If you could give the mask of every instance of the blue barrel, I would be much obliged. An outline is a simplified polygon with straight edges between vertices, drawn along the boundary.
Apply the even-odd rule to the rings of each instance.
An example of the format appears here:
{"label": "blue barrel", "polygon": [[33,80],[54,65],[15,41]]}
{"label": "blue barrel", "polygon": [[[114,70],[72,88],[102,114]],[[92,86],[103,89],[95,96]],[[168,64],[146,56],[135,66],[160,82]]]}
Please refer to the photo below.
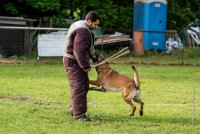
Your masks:
{"label": "blue barrel", "polygon": [[135,0],[134,3],[134,10],[133,29],[135,31],[142,31],[143,33],[143,42],[144,50],[161,50],[161,51],[165,50],[165,39],[167,17],[167,0]]}

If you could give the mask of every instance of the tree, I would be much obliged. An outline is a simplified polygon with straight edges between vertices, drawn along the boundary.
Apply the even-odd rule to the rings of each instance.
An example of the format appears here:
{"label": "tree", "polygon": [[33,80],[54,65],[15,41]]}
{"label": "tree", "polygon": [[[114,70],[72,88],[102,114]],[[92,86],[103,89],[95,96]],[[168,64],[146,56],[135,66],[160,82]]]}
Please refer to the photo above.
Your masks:
{"label": "tree", "polygon": [[[38,18],[50,17],[54,22],[58,18],[69,18],[75,20],[83,19],[85,17],[86,13],[92,10],[95,10],[99,12],[102,18],[101,27],[108,29],[132,29],[133,19],[133,0],[0,0],[0,15],[5,16],[13,16],[40,19]],[[168,0],[167,27],[169,29],[175,29],[179,30],[185,27],[196,19],[200,19],[200,4],[199,0]]]}
{"label": "tree", "polygon": [[200,2],[197,1],[199,0],[172,0],[168,2],[168,29],[175,29],[180,30],[184,28],[185,27],[187,27],[190,23],[195,21],[195,19],[200,19]]}
{"label": "tree", "polygon": [[1,15],[8,16],[13,16],[30,17],[46,16],[50,16],[58,13],[61,5],[60,6],[59,0],[50,0],[52,1],[44,0],[13,0],[9,1],[4,0],[1,4]]}

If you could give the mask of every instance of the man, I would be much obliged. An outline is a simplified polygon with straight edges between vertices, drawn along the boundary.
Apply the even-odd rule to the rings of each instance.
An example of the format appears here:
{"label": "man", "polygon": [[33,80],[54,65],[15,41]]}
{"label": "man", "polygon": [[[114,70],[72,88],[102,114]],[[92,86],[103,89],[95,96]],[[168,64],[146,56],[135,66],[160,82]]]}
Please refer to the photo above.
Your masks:
{"label": "man", "polygon": [[87,94],[89,86],[89,82],[88,73],[91,69],[89,61],[89,59],[92,59],[93,63],[97,61],[98,57],[94,50],[94,36],[91,31],[91,29],[95,29],[99,25],[101,18],[100,20],[100,16],[97,12],[93,11],[90,11],[86,16],[85,20],[81,20],[76,22],[71,25],[68,31],[64,52],[63,63],[67,73],[70,86],[70,111],[72,116],[80,121],[91,121],[89,120],[91,119],[86,116],[87,108]]}

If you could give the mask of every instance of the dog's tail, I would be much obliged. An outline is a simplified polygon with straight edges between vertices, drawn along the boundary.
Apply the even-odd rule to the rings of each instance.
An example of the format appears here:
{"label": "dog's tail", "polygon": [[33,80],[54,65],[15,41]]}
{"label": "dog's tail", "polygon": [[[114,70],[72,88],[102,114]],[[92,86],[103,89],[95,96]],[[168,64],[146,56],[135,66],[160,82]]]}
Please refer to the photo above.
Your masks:
{"label": "dog's tail", "polygon": [[134,80],[136,84],[137,87],[140,88],[140,84],[139,77],[138,73],[135,67],[132,65],[132,67],[134,75]]}

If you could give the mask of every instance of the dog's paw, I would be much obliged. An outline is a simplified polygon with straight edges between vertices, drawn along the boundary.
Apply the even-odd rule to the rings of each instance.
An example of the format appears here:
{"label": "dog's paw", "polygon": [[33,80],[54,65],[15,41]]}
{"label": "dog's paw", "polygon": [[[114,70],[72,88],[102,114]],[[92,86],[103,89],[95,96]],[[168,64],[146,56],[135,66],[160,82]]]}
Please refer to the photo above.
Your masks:
{"label": "dog's paw", "polygon": [[134,113],[132,113],[128,116],[134,116]]}
{"label": "dog's paw", "polygon": [[142,115],[143,117],[143,111],[139,111],[141,117]]}

